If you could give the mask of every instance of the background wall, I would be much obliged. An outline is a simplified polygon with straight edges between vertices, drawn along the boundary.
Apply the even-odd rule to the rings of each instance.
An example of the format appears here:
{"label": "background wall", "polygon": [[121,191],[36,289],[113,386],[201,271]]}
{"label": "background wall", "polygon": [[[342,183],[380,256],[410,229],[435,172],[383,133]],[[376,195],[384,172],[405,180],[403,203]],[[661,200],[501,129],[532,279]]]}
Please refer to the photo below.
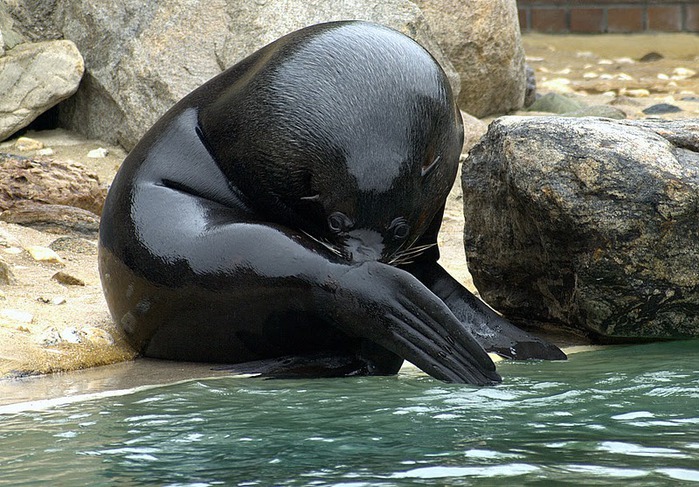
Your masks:
{"label": "background wall", "polygon": [[699,32],[699,0],[517,0],[521,32],[564,33],[628,33],[652,31],[665,32]]}

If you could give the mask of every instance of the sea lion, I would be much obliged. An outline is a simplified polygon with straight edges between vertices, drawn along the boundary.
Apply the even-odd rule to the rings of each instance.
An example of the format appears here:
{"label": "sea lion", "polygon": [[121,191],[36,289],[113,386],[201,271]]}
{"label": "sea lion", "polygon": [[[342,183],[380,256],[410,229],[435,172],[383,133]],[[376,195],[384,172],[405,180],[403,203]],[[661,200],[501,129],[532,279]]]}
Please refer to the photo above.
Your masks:
{"label": "sea lion", "polygon": [[435,60],[417,43],[396,31],[369,23],[352,21],[321,24],[296,31],[266,46],[190,93],[173,107],[146,134],[123,163],[109,190],[102,216],[99,243],[99,269],[110,313],[134,346],[146,356],[168,359],[232,363],[270,360],[278,375],[326,376],[395,374],[405,358],[437,379],[483,385],[501,381],[485,348],[508,356],[562,358],[559,349],[521,332],[489,309],[438,266],[439,253],[436,242],[446,198],[455,178],[463,137],[462,122],[445,75]]}

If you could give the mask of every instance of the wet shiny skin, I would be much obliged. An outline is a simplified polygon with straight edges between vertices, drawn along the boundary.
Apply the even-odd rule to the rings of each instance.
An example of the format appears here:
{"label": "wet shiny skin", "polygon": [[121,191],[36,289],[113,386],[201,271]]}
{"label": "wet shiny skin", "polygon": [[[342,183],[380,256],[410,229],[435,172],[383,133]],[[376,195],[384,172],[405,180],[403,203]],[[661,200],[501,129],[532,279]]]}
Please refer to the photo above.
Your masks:
{"label": "wet shiny skin", "polygon": [[110,189],[101,221],[99,262],[104,291],[113,317],[143,354],[159,358],[236,363],[284,357],[304,357],[300,364],[279,360],[277,374],[315,376],[395,373],[405,358],[438,379],[487,385],[501,380],[483,347],[516,357],[562,358],[559,350],[521,332],[489,310],[437,265],[436,238],[447,194],[454,180],[463,137],[461,120],[444,73],[428,53],[410,39],[392,30],[361,22],[320,24],[291,34],[267,46],[192,92],[157,122],[126,159]]}

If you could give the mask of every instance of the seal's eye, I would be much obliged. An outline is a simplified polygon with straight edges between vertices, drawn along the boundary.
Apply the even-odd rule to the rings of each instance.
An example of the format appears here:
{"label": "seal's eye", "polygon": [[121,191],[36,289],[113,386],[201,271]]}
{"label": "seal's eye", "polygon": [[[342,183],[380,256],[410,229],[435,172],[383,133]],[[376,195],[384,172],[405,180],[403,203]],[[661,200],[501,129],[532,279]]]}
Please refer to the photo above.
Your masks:
{"label": "seal's eye", "polygon": [[397,218],[390,224],[389,229],[393,234],[394,238],[401,240],[406,238],[409,234],[410,230],[410,226],[404,218],[400,217]]}
{"label": "seal's eye", "polygon": [[346,231],[351,227],[352,223],[350,219],[344,214],[340,212],[334,212],[328,216],[328,227],[332,233],[338,233]]}

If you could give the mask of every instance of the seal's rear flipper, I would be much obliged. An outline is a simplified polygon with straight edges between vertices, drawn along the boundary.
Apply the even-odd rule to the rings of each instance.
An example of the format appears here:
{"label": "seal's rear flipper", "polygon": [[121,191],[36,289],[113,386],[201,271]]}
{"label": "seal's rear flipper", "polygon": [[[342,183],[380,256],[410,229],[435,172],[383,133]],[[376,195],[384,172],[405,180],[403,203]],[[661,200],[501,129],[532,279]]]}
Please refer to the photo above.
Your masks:
{"label": "seal's rear flipper", "polygon": [[216,367],[214,370],[228,371],[233,374],[265,378],[282,379],[311,378],[323,378],[361,376],[394,375],[400,367],[403,360],[398,358],[396,365],[389,368],[381,367],[355,354],[340,352],[322,352],[310,355],[294,356],[287,356]]}
{"label": "seal's rear flipper", "polygon": [[555,360],[566,360],[567,356],[558,347],[520,329],[499,315],[486,304],[470,292],[435,262],[423,262],[410,266],[406,269],[413,274],[441,299],[486,351],[495,353],[509,359],[521,360],[532,359]]}

